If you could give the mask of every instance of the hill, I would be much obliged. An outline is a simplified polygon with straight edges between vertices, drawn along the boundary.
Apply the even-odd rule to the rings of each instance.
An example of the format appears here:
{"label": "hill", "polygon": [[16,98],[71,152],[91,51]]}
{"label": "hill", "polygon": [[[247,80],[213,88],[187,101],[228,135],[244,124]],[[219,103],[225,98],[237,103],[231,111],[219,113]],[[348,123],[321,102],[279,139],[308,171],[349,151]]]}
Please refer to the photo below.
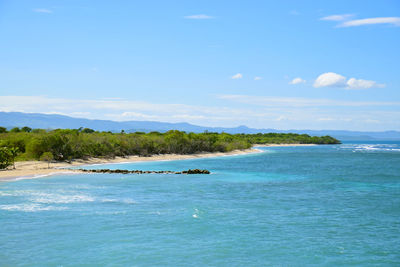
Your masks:
{"label": "hill", "polygon": [[314,136],[323,136],[328,135],[344,141],[347,140],[400,140],[400,131],[370,132],[353,131],[337,130],[287,130],[265,129],[256,129],[245,126],[240,126],[232,128],[199,126],[188,123],[172,123],[152,121],[127,121],[121,122],[106,120],[94,120],[82,118],[75,118],[62,115],[33,113],[9,112],[0,112],[0,125],[8,128],[28,126],[32,128],[55,129],[59,128],[64,129],[76,129],[81,127],[94,129],[100,131],[106,131],[119,132],[124,129],[127,132],[137,132],[135,131],[149,132],[154,131],[165,132],[172,129],[182,131],[200,133],[205,131],[214,132],[224,132],[233,134],[238,133],[252,134],[257,133],[267,133],[271,132],[280,133],[291,133],[308,134]]}

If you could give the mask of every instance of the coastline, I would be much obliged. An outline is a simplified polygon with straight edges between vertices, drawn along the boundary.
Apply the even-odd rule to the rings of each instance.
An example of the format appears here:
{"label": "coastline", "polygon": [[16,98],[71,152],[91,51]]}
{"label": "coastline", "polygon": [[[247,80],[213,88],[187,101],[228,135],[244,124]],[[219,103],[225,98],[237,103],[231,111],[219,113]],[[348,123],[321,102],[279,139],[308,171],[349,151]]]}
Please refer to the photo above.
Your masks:
{"label": "coastline", "polygon": [[8,169],[0,171],[0,182],[19,179],[24,179],[44,177],[62,173],[67,174],[67,173],[71,174],[79,172],[78,170],[66,169],[70,167],[100,164],[125,163],[156,161],[167,161],[191,159],[217,157],[250,154],[263,152],[256,147],[277,147],[300,146],[316,146],[316,144],[254,144],[252,148],[241,150],[236,150],[228,152],[206,152],[187,155],[173,154],[154,155],[147,157],[132,156],[124,157],[117,157],[113,159],[95,158],[90,158],[86,160],[79,159],[74,160],[70,163],[64,162],[60,162],[50,163],[50,168],[48,168],[46,162],[38,161],[25,161],[15,162],[16,169]]}
{"label": "coastline", "polygon": [[243,150],[236,150],[228,152],[207,152],[188,155],[172,154],[153,155],[148,157],[131,156],[125,157],[117,157],[113,159],[93,158],[85,160],[80,159],[74,160],[70,163],[62,162],[50,163],[50,167],[49,169],[46,162],[38,161],[25,161],[15,162],[16,169],[0,170],[0,181],[6,181],[18,179],[43,177],[63,173],[71,173],[69,174],[77,173],[78,171],[66,169],[67,168],[77,166],[101,164],[120,163],[146,162],[151,161],[167,161],[191,159],[216,157],[240,155],[256,153],[261,153],[262,150],[255,148],[250,148]]}
{"label": "coastline", "polygon": [[302,146],[317,146],[317,144],[255,144],[254,143],[253,148],[256,147],[291,147],[295,146],[293,147]]}

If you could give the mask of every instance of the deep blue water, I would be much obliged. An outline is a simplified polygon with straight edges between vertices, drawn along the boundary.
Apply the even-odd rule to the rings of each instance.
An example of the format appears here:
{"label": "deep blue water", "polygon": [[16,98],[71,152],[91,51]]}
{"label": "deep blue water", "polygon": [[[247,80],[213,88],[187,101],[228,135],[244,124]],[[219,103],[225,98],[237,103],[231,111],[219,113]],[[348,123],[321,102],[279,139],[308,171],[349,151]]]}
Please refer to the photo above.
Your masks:
{"label": "deep blue water", "polygon": [[150,174],[146,175],[84,174],[64,175],[0,183],[0,266],[231,266],[400,266],[400,142],[354,142],[332,146],[263,148],[264,153],[248,155],[190,160],[103,165],[91,168],[109,168],[155,170],[185,170],[189,168],[210,169],[212,175],[190,175]]}

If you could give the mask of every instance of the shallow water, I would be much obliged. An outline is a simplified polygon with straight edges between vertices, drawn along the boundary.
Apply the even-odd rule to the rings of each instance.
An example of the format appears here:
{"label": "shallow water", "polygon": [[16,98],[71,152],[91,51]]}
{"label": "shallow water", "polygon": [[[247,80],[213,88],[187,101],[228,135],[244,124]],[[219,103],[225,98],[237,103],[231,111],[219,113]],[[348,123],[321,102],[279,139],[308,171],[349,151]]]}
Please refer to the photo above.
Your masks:
{"label": "shallow water", "polygon": [[331,266],[355,265],[360,266],[400,266],[400,142],[354,142],[341,145],[308,147],[280,147],[262,148],[265,153],[190,160],[99,165],[89,168],[102,168],[181,171],[191,168],[210,169],[211,175],[134,174],[130,175],[112,174],[75,174],[0,183],[0,266],[97,266],[101,265],[116,266],[292,266],[316,265]]}

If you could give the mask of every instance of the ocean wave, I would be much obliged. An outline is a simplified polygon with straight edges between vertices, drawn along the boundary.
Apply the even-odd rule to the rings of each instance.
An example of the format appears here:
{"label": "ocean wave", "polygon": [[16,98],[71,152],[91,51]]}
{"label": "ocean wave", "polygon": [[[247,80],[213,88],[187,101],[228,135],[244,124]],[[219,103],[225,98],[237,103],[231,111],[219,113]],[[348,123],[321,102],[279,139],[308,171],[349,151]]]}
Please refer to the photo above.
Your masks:
{"label": "ocean wave", "polygon": [[339,150],[351,150],[354,152],[400,152],[400,146],[397,144],[346,144],[338,147]]}
{"label": "ocean wave", "polygon": [[79,203],[90,202],[113,203],[118,203],[131,205],[132,204],[137,204],[137,202],[130,198],[114,198],[98,197],[83,193],[65,190],[59,190],[55,193],[43,192],[31,190],[17,190],[13,191],[0,191],[0,197],[22,197],[26,200],[30,201],[33,205],[40,204],[62,204]]}
{"label": "ocean wave", "polygon": [[[116,215],[127,214],[127,211],[97,211],[95,212],[94,213],[94,214],[98,215]],[[89,213],[85,214],[82,215],[91,216],[93,215],[93,213]]]}
{"label": "ocean wave", "polygon": [[9,180],[16,181],[30,179],[34,179],[46,177],[55,175],[66,174],[70,175],[71,174],[80,174],[70,171],[66,171],[64,172],[53,172],[45,174],[41,174],[26,176],[22,176],[14,178],[12,178]]}
{"label": "ocean wave", "polygon": [[116,198],[105,198],[100,200],[102,201],[100,202],[107,203],[115,203],[132,204],[137,204],[137,202],[132,199],[128,198],[124,198],[120,199]]}
{"label": "ocean wave", "polygon": [[0,205],[0,209],[2,210],[15,211],[29,212],[46,211],[57,210],[57,211],[61,210],[65,210],[67,209],[66,207],[46,206],[40,204],[34,203],[25,203],[21,204],[16,204],[4,205]]}
{"label": "ocean wave", "polygon": [[82,189],[85,190],[102,189],[107,188],[104,186],[98,186],[87,184],[78,184],[76,185],[70,185],[69,188],[75,190],[73,189],[82,190]]}
{"label": "ocean wave", "polygon": [[13,191],[0,191],[0,197],[23,197],[34,203],[38,203],[49,204],[53,203],[56,204],[70,203],[83,202],[91,202],[95,201],[95,198],[89,195],[76,193],[77,192],[70,192],[60,191],[56,193],[51,193],[43,192],[32,190],[17,190]]}
{"label": "ocean wave", "polygon": [[15,196],[13,195],[15,194],[11,193],[0,191],[0,196]]}
{"label": "ocean wave", "polygon": [[0,196],[13,196],[11,197],[26,196],[31,195],[33,193],[37,191],[31,190],[15,190],[13,191],[0,191]]}
{"label": "ocean wave", "polygon": [[30,198],[31,201],[37,203],[41,203],[52,204],[50,203],[59,204],[73,203],[82,202],[91,202],[95,201],[95,198],[89,195],[78,194],[72,195],[59,194],[51,193],[34,193]]}

